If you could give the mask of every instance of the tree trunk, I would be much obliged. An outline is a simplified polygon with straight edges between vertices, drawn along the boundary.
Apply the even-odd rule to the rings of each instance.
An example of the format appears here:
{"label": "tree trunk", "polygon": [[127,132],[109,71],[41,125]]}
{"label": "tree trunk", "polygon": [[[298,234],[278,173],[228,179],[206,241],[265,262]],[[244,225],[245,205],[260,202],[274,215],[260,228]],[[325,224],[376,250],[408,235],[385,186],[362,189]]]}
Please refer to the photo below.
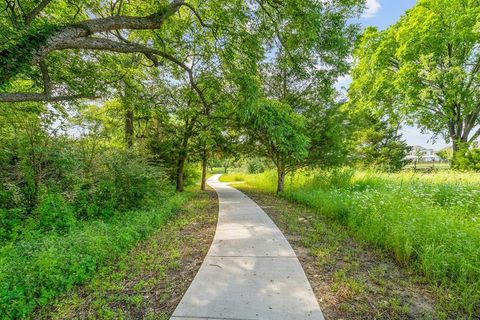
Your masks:
{"label": "tree trunk", "polygon": [[134,125],[134,112],[131,110],[129,110],[125,112],[125,140],[126,146],[129,150],[133,145]]}
{"label": "tree trunk", "polygon": [[186,160],[185,156],[181,155],[180,155],[178,160],[177,169],[176,189],[176,191],[181,192],[185,191],[184,190],[184,172],[185,160]]}
{"label": "tree trunk", "polygon": [[228,165],[225,165],[224,163],[224,173],[227,174],[228,174]]}
{"label": "tree trunk", "polygon": [[286,173],[285,174],[285,169],[281,167],[277,167],[277,194],[283,192],[284,190],[285,177]]}
{"label": "tree trunk", "polygon": [[461,153],[465,147],[466,142],[461,141],[463,140],[457,139],[452,139],[452,154],[451,167],[454,168],[456,167],[458,159],[459,154],[461,154]]}
{"label": "tree trunk", "polygon": [[201,190],[205,190],[206,189],[206,185],[207,167],[207,154],[206,150],[203,151],[202,160],[202,177],[201,186]]}

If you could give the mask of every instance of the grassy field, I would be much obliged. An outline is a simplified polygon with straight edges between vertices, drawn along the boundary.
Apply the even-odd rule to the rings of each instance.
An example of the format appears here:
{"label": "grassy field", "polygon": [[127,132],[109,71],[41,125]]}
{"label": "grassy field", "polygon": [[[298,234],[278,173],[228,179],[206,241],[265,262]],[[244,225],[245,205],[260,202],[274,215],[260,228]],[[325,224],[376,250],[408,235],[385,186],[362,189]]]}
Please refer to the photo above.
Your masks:
{"label": "grassy field", "polygon": [[442,170],[447,170],[451,168],[451,164],[449,163],[419,163],[415,166],[414,164],[408,164],[403,168],[407,170],[411,170],[415,169],[420,171],[437,170],[435,171]]}
{"label": "grassy field", "polygon": [[[354,237],[378,248],[382,248],[392,256],[398,264],[415,270],[424,276],[441,299],[447,315],[463,314],[467,317],[475,318],[480,316],[480,178],[479,174],[444,172],[430,174],[408,173],[388,174],[372,172],[357,172],[347,169],[332,171],[303,172],[287,178],[287,189],[281,196],[293,202],[304,204],[312,208],[322,216],[346,226]],[[275,191],[275,173],[267,172],[262,174],[252,175],[237,173],[222,177],[222,181],[236,181],[243,180],[255,189],[270,192]]]}

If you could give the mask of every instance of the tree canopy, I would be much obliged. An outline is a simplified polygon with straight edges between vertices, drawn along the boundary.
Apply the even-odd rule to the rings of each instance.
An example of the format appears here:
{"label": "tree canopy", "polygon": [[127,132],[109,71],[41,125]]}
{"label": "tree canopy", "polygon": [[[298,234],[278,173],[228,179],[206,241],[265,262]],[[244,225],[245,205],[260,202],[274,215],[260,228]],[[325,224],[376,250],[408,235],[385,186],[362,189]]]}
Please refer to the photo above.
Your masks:
{"label": "tree canopy", "polygon": [[[244,73],[251,74],[258,62],[266,57],[270,48],[281,44],[289,53],[290,59],[298,64],[311,63],[320,59],[325,67],[335,70],[344,62],[344,57],[348,55],[350,40],[345,34],[351,34],[354,29],[346,26],[345,19],[358,9],[360,1],[336,1],[319,4],[313,0],[265,1],[177,1],[82,1],[72,4],[67,1],[44,1],[38,3],[31,1],[7,1],[0,17],[2,24],[6,26],[1,33],[0,64],[0,101],[9,102],[36,100],[41,101],[54,101],[101,96],[106,87],[116,78],[114,57],[121,53],[136,54],[142,63],[160,67],[170,63],[176,74],[183,71],[194,90],[201,95],[196,76],[205,70],[238,70]],[[228,74],[231,81],[239,77],[234,74]]]}
{"label": "tree canopy", "polygon": [[455,151],[463,144],[469,144],[480,136],[479,124],[480,104],[479,88],[480,84],[480,2],[476,0],[420,0],[414,7],[406,12],[396,24],[383,31],[372,28],[366,29],[354,53],[355,65],[350,93],[351,104],[358,108],[366,108],[395,117],[405,116],[407,120],[452,142]]}

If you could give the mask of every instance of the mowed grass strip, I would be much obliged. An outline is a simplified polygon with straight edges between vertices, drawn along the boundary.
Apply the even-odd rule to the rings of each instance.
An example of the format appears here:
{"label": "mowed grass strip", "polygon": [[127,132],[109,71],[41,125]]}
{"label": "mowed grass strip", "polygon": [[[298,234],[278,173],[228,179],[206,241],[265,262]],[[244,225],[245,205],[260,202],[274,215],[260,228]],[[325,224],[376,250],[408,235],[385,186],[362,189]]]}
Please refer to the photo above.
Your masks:
{"label": "mowed grass strip", "polygon": [[[399,265],[413,270],[423,275],[438,299],[444,317],[463,318],[480,318],[480,176],[476,174],[451,172],[444,172],[432,174],[418,174],[410,173],[388,174],[372,172],[358,172],[348,169],[344,170],[303,172],[287,179],[287,189],[281,196],[295,203],[303,204],[313,209],[317,213],[311,223],[316,223],[320,217],[343,225],[355,238],[375,247],[384,249]],[[247,185],[256,189],[271,192],[275,191],[275,175],[272,171],[263,174],[251,175],[242,175]],[[235,180],[241,179],[237,172]]]}
{"label": "mowed grass strip", "polygon": [[218,204],[216,194],[212,189],[205,192],[195,191],[188,202],[180,209],[179,213],[162,226],[150,237],[136,246],[126,254],[113,263],[100,269],[89,282],[76,288],[66,295],[56,300],[54,304],[38,310],[33,317],[39,319],[168,319],[196,274],[210,246],[215,230],[218,211]]}

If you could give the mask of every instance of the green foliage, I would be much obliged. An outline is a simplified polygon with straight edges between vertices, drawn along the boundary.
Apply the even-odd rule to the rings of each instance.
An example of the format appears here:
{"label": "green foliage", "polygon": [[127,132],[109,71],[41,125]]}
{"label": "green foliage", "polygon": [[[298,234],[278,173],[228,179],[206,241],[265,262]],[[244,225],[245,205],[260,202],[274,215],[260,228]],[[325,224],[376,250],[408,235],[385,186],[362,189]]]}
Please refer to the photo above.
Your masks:
{"label": "green foliage", "polygon": [[480,171],[480,148],[465,148],[465,147],[460,150],[456,156],[455,162],[454,164],[454,168],[464,170],[476,171]]}
{"label": "green foliage", "polygon": [[441,150],[436,152],[437,155],[443,160],[451,161],[452,160],[453,152],[450,148],[445,148]]}
{"label": "green foliage", "polygon": [[[99,266],[116,258],[153,231],[169,217],[187,197],[172,195],[171,187],[163,168],[150,162],[150,156],[140,149],[126,150],[119,148],[109,125],[112,118],[81,117],[80,124],[88,129],[73,127],[73,121],[63,109],[43,108],[37,105],[26,105],[30,110],[5,108],[0,104],[0,131],[3,137],[0,146],[0,319],[15,319],[27,317],[34,308],[48,303],[61,294],[89,278]],[[70,136],[68,130],[73,128],[79,136]]]}
{"label": "green foliage", "polygon": [[68,205],[60,194],[52,193],[47,193],[46,195],[42,196],[36,209],[36,213],[38,216],[38,221],[40,228],[44,231],[53,231],[61,233],[66,233],[75,225],[76,221],[75,215],[72,207]]}
{"label": "green foliage", "polygon": [[360,166],[366,167],[371,166],[383,170],[392,172],[401,170],[405,164],[404,158],[407,156],[408,148],[406,142],[402,139],[402,135],[398,133],[400,127],[397,125],[392,125],[387,121],[375,119],[375,117],[362,117],[362,126],[358,125],[356,130],[351,140],[353,146],[352,150],[353,156],[353,162]]}
{"label": "green foliage", "polygon": [[201,176],[201,173],[198,164],[194,163],[190,163],[186,166],[184,174],[185,184],[187,186],[191,186],[196,184],[199,180]]}
{"label": "green foliage", "polygon": [[[38,306],[43,306],[52,301],[55,297],[76,285],[85,281],[101,266],[128,251],[132,246],[152,233],[170,217],[188,197],[188,193],[180,195],[169,195],[156,199],[156,204],[148,210],[114,214],[110,219],[104,221],[100,220],[80,222],[63,235],[52,233],[27,237],[15,243],[11,243],[0,248],[0,318],[5,319],[16,319],[25,317]],[[57,207],[62,202],[58,195],[49,195],[45,201],[44,209],[51,208],[65,212],[65,208]],[[51,227],[50,223],[57,224],[65,219],[45,213],[50,220],[46,226]]]}
{"label": "green foliage", "polygon": [[[128,251],[98,269],[88,282],[55,300],[53,304],[37,310],[33,313],[32,318],[37,319],[57,319],[79,314],[88,319],[128,319],[137,318],[154,320],[168,320],[170,311],[172,307],[171,300],[178,298],[178,290],[161,290],[159,295],[149,294],[160,288],[177,288],[185,281],[185,277],[171,276],[180,270],[185,271],[185,263],[190,264],[198,253],[208,249],[210,242],[201,240],[212,237],[217,218],[217,205],[215,192],[193,191],[188,201],[175,215]],[[196,270],[189,270],[188,274],[193,276]],[[187,247],[189,252],[184,252]],[[123,285],[127,283],[133,285]]]}
{"label": "green foliage", "polygon": [[[269,157],[276,165],[284,170],[292,170],[304,160],[308,154],[308,150],[309,138],[305,135],[304,120],[302,116],[294,113],[289,105],[273,100],[263,99],[258,102],[254,109],[250,111],[245,120],[245,124],[251,129],[251,137],[254,150],[258,152],[259,155]],[[262,145],[258,146],[254,141],[260,141]]]}
{"label": "green foliage", "polygon": [[31,73],[31,61],[37,49],[43,45],[45,45],[50,36],[54,34],[60,27],[55,25],[45,23],[34,28],[28,29],[25,34],[21,35],[14,46],[6,48],[0,51],[0,89],[7,83],[12,74],[15,75],[26,71]]}
{"label": "green foliage", "polygon": [[250,173],[263,173],[268,167],[268,166],[265,161],[260,158],[256,157],[248,160],[246,165],[247,167],[247,172]]}
{"label": "green foliage", "polygon": [[140,208],[146,203],[163,191],[167,183],[166,177],[161,167],[150,166],[144,158],[132,152],[121,152],[117,151],[110,154],[105,154],[103,159],[100,162],[95,176],[80,180],[78,185],[74,191],[74,198],[73,202],[79,217],[88,218],[107,217],[118,211],[123,211]]}
{"label": "green foliage", "polygon": [[480,12],[480,2],[476,0],[420,0],[414,7],[406,12],[397,23],[386,30],[380,32],[374,28],[366,29],[355,51],[356,64],[352,73],[353,79],[349,94],[350,101],[355,108],[373,110],[381,114],[388,114],[393,117],[405,116],[409,122],[414,123],[438,136],[443,136],[454,144],[454,151],[458,143],[469,143],[476,139],[479,121],[479,99],[478,90],[480,69],[478,64],[480,56],[478,48],[480,37],[478,30],[478,19]]}

